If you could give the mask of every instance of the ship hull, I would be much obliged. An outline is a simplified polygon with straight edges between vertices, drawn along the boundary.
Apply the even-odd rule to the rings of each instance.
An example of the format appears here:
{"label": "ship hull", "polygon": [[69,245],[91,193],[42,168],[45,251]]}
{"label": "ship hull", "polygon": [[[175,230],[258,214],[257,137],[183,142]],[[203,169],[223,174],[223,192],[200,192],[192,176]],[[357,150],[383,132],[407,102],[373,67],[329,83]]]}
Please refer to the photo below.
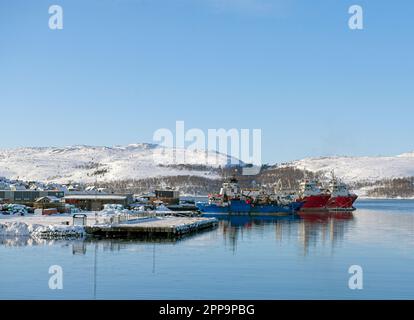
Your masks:
{"label": "ship hull", "polygon": [[348,210],[351,211],[356,209],[353,206],[354,202],[359,198],[355,195],[351,195],[349,196],[343,196],[331,197],[328,202],[327,205],[327,209],[330,210],[340,211],[344,210]]}
{"label": "ship hull", "polygon": [[237,200],[233,200],[226,206],[218,205],[214,204],[200,203],[197,204],[198,209],[203,213],[208,213],[234,215],[270,215],[291,214],[296,212],[302,207],[303,203],[301,202],[294,202],[290,204],[286,205],[278,205],[274,204],[258,205],[247,203],[245,201]]}
{"label": "ship hull", "polygon": [[321,195],[309,196],[305,197],[301,199],[298,199],[299,202],[305,202],[303,206],[301,207],[301,211],[316,211],[325,210],[327,207],[328,202],[330,199],[330,195],[322,194]]}

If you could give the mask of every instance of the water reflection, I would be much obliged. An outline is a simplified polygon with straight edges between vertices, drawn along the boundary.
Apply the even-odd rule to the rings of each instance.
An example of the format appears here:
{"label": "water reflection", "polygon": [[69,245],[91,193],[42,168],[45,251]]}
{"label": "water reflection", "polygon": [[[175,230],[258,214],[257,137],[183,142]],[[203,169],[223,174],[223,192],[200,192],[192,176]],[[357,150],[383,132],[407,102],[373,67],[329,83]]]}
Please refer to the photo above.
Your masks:
{"label": "water reflection", "polygon": [[[219,217],[220,221],[218,228],[175,240],[121,239],[96,239],[46,240],[23,237],[0,238],[0,255],[4,261],[0,266],[0,271],[3,276],[0,280],[0,298],[78,298],[178,299],[183,298],[280,299],[349,298],[355,295],[347,287],[347,266],[355,263],[365,266],[369,272],[371,286],[359,293],[357,298],[412,298],[414,230],[414,202],[377,202],[381,210],[376,210],[371,202],[360,202],[354,215],[341,213],[323,214],[314,213],[296,217]],[[48,269],[51,264],[61,265],[67,270],[65,292],[49,291],[46,284],[49,278]]]}
{"label": "water reflection", "polygon": [[310,214],[305,214],[301,216],[302,218],[299,230],[299,237],[303,250],[303,254],[307,255],[311,247],[314,247],[330,245],[333,254],[333,249],[340,243],[344,241],[344,236],[352,227],[354,217],[352,213],[314,213]]}
{"label": "water reflection", "polygon": [[85,242],[83,241],[78,241],[72,244],[72,254],[75,255],[85,255],[87,250],[86,249],[87,247]]}
{"label": "water reflection", "polygon": [[99,244],[100,249],[104,252],[114,252],[129,248],[129,245],[138,244],[146,244],[150,243],[157,244],[172,244],[177,243],[183,240],[187,240],[197,235],[197,233],[190,236],[173,239],[174,238],[150,239],[116,239],[94,238],[60,238],[58,239],[42,238],[27,236],[0,236],[0,246],[9,247],[41,246],[57,246],[66,247],[71,246],[73,255],[83,255],[87,253],[87,248],[91,245]]}
{"label": "water reflection", "polygon": [[307,255],[310,248],[320,245],[324,246],[328,243],[334,248],[336,244],[343,241],[344,235],[348,232],[352,225],[354,217],[352,213],[336,213],[316,212],[300,215],[302,216],[274,217],[259,217],[215,216],[220,220],[219,227],[226,243],[234,253],[237,251],[237,242],[252,234],[264,234],[269,228],[273,228],[276,242],[281,244],[296,238],[303,249],[303,254]]}
{"label": "water reflection", "polygon": [[[269,229],[273,229],[274,239],[277,243],[282,244],[293,240],[298,241],[303,250],[304,255],[308,254],[311,247],[324,246],[329,243],[333,248],[344,239],[344,235],[347,233],[351,226],[354,218],[352,213],[316,213],[309,213],[299,216],[267,217],[229,216],[224,216],[220,215],[214,216],[219,220],[218,235],[222,236],[226,247],[230,248],[230,250],[236,254],[238,242],[250,237],[264,236],[269,234]],[[202,233],[206,233],[211,232],[207,230],[201,233],[197,233],[180,239],[101,239],[93,238],[66,240],[59,240],[43,239],[27,237],[0,237],[0,245],[18,247],[22,246],[53,245],[59,245],[63,247],[72,246],[72,255],[86,255],[88,247],[98,248],[103,252],[115,252],[127,249],[130,245],[139,244],[154,244],[154,249],[156,244],[172,244],[184,241],[191,241],[192,238],[202,236]]]}
{"label": "water reflection", "polygon": [[54,245],[59,244],[63,246],[68,246],[69,243],[84,242],[80,239],[72,240],[64,239],[66,240],[59,239],[61,240],[43,239],[34,237],[26,236],[0,236],[0,246],[11,247],[39,246],[46,245],[50,246]]}
{"label": "water reflection", "polygon": [[296,216],[270,217],[259,217],[237,216],[227,216],[217,215],[216,218],[219,219],[219,229],[224,239],[225,245],[230,247],[233,252],[237,252],[237,245],[238,241],[246,236],[261,234],[264,234],[267,227],[274,227],[276,231],[276,238],[282,239],[282,232],[287,231],[289,236],[293,224],[297,223],[300,219]]}

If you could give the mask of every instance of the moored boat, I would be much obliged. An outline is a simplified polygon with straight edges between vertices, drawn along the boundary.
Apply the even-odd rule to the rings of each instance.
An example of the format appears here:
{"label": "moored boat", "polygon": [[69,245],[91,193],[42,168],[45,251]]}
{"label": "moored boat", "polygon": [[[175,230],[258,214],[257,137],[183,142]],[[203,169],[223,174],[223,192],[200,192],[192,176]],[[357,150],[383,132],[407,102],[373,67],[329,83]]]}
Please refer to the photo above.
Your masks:
{"label": "moored boat", "polygon": [[301,182],[298,197],[296,201],[304,203],[302,207],[301,206],[301,211],[315,211],[326,210],[328,202],[331,196],[328,192],[322,191],[315,180],[307,179]]}
{"label": "moored boat", "polygon": [[209,199],[207,203],[197,203],[197,206],[202,213],[218,213],[230,215],[268,215],[291,214],[299,210],[302,206],[304,202],[290,200],[281,195],[271,194],[265,192],[261,190],[253,195],[250,191],[246,193],[240,187],[237,179],[233,177],[229,180],[224,182],[219,194],[209,195]]}
{"label": "moored boat", "polygon": [[359,197],[355,194],[350,192],[349,187],[345,183],[341,181],[332,173],[332,178],[329,185],[329,191],[331,196],[327,204],[327,209],[330,211],[353,211],[356,209],[352,206],[357,199]]}

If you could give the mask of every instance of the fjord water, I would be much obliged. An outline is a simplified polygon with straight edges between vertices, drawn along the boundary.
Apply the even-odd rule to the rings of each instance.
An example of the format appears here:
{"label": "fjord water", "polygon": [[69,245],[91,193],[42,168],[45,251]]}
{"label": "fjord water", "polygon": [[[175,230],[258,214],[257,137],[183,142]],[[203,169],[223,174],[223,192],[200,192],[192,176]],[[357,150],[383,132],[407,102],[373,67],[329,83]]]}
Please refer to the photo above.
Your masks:
{"label": "fjord water", "polygon": [[[357,202],[357,211],[351,216],[341,214],[325,217],[315,215],[305,218],[221,218],[218,229],[203,232],[174,242],[123,240],[36,241],[26,238],[4,238],[0,240],[0,299],[7,299],[414,299],[414,200],[363,200]],[[353,264],[363,267],[363,290],[350,290],[348,286],[350,275],[348,270]],[[51,276],[48,272],[51,265],[60,265],[63,269],[63,290],[50,290],[48,283]]]}

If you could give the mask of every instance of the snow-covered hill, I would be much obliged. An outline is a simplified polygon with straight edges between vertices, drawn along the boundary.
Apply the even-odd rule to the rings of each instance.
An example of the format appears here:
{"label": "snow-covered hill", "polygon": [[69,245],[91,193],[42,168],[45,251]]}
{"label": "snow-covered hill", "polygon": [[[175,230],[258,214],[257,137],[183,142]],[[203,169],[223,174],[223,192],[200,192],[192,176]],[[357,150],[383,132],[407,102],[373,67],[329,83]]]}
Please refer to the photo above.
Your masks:
{"label": "snow-covered hill", "polygon": [[[188,175],[215,178],[221,178],[208,167],[203,167],[212,159],[216,160],[209,167],[227,166],[230,160],[228,156],[215,152],[174,150],[170,149],[163,153],[165,149],[153,144],[133,144],[125,146],[106,147],[78,146],[59,148],[50,147],[44,148],[27,148],[0,150],[0,177],[30,181],[36,181],[60,183],[77,182],[91,183],[130,179],[137,179],[183,175]],[[334,170],[336,175],[349,183],[381,180],[385,178],[408,177],[414,177],[414,152],[391,157],[333,157],[311,158],[295,161],[285,165],[316,172],[323,172],[327,174]],[[186,163],[185,167],[170,166],[179,163]]]}
{"label": "snow-covered hill", "polygon": [[414,177],[414,152],[411,153],[407,153],[396,156],[384,157],[333,157],[311,158],[295,161],[290,165],[300,169],[305,169],[314,172],[321,172],[329,174],[333,169],[336,175],[349,183],[361,181],[376,181],[388,178]]}
{"label": "snow-covered hill", "polygon": [[205,165],[207,158],[217,160],[210,166],[215,167],[227,165],[229,161],[228,156],[214,152],[174,150],[169,149],[163,153],[164,149],[154,144],[133,144],[127,146],[105,147],[77,146],[62,148],[27,148],[0,150],[0,176],[12,179],[19,179],[29,181],[37,181],[63,183],[74,182],[83,182],[87,183],[128,179],[138,179],[152,177],[182,175],[191,175],[218,178],[208,170],[198,167],[194,170],[186,167],[182,169],[166,166],[176,164],[174,155],[182,155],[181,160],[185,156],[185,161],[180,160],[176,163],[184,163],[190,165]]}

